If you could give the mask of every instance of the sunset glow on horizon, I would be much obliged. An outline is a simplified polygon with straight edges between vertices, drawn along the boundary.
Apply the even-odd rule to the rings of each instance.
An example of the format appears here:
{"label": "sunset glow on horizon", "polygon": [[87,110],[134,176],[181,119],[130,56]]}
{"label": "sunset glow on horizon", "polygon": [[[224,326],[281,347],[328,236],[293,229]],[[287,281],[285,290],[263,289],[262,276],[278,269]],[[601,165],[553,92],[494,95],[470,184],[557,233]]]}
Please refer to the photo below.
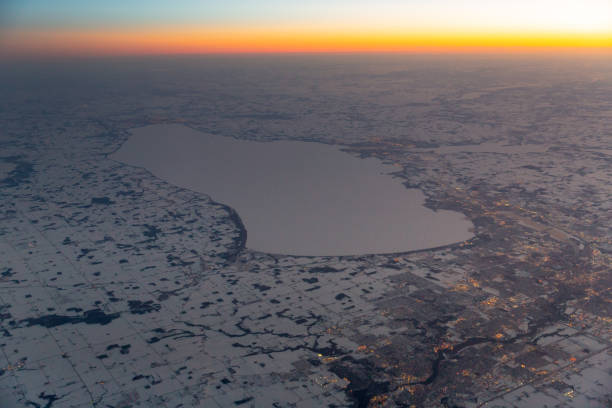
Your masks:
{"label": "sunset glow on horizon", "polygon": [[507,2],[478,0],[453,1],[449,0],[411,1],[386,0],[375,2],[360,0],[314,0],[305,4],[290,0],[244,1],[230,0],[223,3],[191,0],[182,2],[180,8],[167,1],[124,1],[110,0],[99,4],[72,0],[44,1],[40,0],[18,1],[9,0],[0,6],[0,55],[122,55],[167,54],[290,52],[504,52],[554,51],[612,52],[612,2],[601,0],[567,1],[540,0]]}

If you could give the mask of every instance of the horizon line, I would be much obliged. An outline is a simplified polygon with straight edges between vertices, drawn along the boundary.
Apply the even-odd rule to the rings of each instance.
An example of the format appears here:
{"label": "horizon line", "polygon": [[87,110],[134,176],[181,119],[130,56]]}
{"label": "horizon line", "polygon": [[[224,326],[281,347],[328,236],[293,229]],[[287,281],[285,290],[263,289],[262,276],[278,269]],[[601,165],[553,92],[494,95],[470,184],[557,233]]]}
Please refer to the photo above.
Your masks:
{"label": "horizon line", "polygon": [[612,54],[612,32],[589,33],[537,32],[454,32],[374,30],[362,32],[330,30],[303,30],[298,27],[284,29],[245,29],[241,30],[204,28],[199,29],[185,28],[179,29],[139,30],[127,32],[120,30],[115,31],[97,30],[83,32],[70,30],[31,31],[27,30],[8,30],[0,38],[0,56],[88,56],[218,54],[310,54],[385,53],[488,54],[495,53],[514,54],[551,53]]}
{"label": "horizon line", "polygon": [[547,56],[589,55],[598,56],[612,56],[612,47],[579,47],[557,46],[481,46],[463,47],[459,46],[453,47],[426,47],[399,48],[328,49],[229,49],[225,50],[163,51],[145,50],[139,51],[115,52],[111,50],[104,52],[65,52],[52,50],[48,52],[4,52],[0,48],[0,57],[20,60],[24,59],[89,58],[136,57],[167,57],[174,56],[178,57],[201,56],[237,56],[312,55],[422,55],[441,56],[446,55],[483,56],[487,55],[494,56],[532,56],[536,55]]}

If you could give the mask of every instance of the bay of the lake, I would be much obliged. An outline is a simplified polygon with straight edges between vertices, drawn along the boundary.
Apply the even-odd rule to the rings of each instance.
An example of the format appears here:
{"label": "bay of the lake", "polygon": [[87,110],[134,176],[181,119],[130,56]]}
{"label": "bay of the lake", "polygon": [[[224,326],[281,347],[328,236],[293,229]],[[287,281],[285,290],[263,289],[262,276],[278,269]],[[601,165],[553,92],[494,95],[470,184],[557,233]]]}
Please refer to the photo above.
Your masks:
{"label": "bay of the lake", "polygon": [[260,142],[240,140],[204,133],[182,125],[164,124],[133,129],[129,138],[110,158],[130,165],[142,167],[169,183],[209,195],[213,200],[235,208],[247,230],[247,248],[268,253],[294,255],[354,255],[405,252],[447,245],[471,238],[472,223],[460,213],[446,210],[432,211],[424,206],[424,195],[419,189],[407,189],[400,179],[389,174],[399,169],[373,158],[363,159],[342,151],[340,147],[312,142],[288,141]]}

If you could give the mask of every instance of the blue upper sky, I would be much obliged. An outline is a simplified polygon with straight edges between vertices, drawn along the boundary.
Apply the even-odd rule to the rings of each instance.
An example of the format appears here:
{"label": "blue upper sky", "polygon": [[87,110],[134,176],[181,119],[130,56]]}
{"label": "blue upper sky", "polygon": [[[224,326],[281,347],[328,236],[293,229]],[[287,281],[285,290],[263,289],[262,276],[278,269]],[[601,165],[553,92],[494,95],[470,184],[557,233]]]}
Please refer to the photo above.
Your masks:
{"label": "blue upper sky", "polygon": [[413,25],[433,24],[440,27],[457,26],[495,27],[501,25],[513,28],[518,26],[586,30],[610,30],[612,26],[612,0],[376,0],[162,0],[0,0],[0,14],[3,26],[36,27],[89,27],[93,28],[127,26],[158,25],[260,24],[302,22],[317,23],[321,21],[343,24]]}
{"label": "blue upper sky", "polygon": [[334,8],[338,6],[349,6],[349,3],[358,4],[360,0],[353,1],[339,0],[326,1],[318,0],[299,1],[291,0],[225,0],[221,1],[201,0],[184,0],[178,1],[156,0],[107,0],[103,1],[87,0],[1,0],[0,5],[1,13],[5,24],[30,27],[35,26],[73,26],[80,27],[93,25],[93,27],[162,24],[193,24],[261,22],[284,20],[298,20],[312,18],[322,8]]}

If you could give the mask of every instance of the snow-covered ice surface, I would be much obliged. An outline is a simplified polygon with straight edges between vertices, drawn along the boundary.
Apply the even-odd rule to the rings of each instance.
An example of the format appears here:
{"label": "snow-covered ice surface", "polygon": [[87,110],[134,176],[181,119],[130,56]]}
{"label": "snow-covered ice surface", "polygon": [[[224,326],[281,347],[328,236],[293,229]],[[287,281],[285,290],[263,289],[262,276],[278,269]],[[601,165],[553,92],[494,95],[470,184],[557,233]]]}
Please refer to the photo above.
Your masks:
{"label": "snow-covered ice surface", "polygon": [[294,141],[256,142],[206,134],[181,125],[154,125],[131,130],[132,135],[111,158],[127,164],[145,168],[155,175],[175,185],[208,195],[216,201],[229,205],[236,210],[246,230],[246,248],[273,254],[317,256],[394,253],[445,246],[470,239],[472,224],[460,213],[446,210],[434,211],[424,207],[424,196],[419,189],[406,189],[400,179],[391,177],[397,168],[373,158],[364,159],[342,152],[340,148],[319,143]]}

